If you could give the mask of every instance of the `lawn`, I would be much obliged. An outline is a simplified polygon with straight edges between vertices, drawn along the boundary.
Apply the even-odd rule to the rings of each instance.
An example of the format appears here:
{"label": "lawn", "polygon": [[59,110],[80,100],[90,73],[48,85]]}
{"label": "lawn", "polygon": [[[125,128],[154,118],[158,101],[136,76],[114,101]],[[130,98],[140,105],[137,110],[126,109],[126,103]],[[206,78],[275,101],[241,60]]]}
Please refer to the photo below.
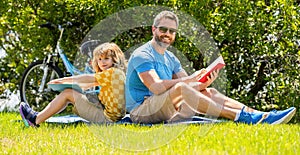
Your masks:
{"label": "lawn", "polygon": [[51,124],[43,123],[40,128],[26,128],[20,120],[21,118],[18,113],[0,113],[0,141],[1,143],[0,154],[269,154],[300,154],[300,124],[268,125],[264,124],[254,125],[237,124],[230,122],[207,125],[175,125],[171,126],[161,125],[152,126],[152,127],[133,125],[89,125],[81,123],[65,125]]}

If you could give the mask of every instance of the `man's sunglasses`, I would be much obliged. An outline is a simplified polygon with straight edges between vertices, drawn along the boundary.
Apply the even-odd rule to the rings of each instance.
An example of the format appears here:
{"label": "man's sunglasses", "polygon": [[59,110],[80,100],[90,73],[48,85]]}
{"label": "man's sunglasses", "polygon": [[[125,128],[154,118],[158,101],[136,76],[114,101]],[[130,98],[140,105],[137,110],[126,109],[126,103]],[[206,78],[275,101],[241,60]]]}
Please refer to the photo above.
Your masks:
{"label": "man's sunglasses", "polygon": [[154,26],[157,28],[158,28],[161,33],[166,33],[168,30],[170,34],[175,34],[177,31],[177,29],[170,28],[164,27],[162,26],[158,27]]}

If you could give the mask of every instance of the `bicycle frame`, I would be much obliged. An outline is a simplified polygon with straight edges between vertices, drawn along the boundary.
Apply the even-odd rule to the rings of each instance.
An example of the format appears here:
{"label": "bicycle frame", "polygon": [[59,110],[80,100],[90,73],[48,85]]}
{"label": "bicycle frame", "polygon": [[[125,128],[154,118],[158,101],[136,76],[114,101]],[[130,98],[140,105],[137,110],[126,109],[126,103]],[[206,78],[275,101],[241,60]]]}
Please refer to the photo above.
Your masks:
{"label": "bicycle frame", "polygon": [[[72,76],[76,75],[85,74],[89,74],[93,73],[93,71],[87,64],[85,67],[84,72],[83,72],[78,69],[72,64],[64,53],[62,48],[60,47],[60,43],[64,30],[64,28],[60,25],[58,25],[58,28],[60,32],[60,35],[57,41],[56,47],[54,51],[55,54],[49,54],[47,58],[47,59],[44,60],[44,63],[47,64],[52,63],[50,62],[56,63],[51,59],[58,54],[60,58],[61,58],[66,69]],[[38,90],[40,92],[42,92],[44,89],[45,84],[47,75],[48,75],[48,67],[46,64],[44,68],[43,67],[44,72],[42,80]],[[53,79],[54,75],[52,72],[51,79]]]}
{"label": "bicycle frame", "polygon": [[62,28],[59,24],[59,27],[58,27],[61,33],[60,32],[60,36],[57,42],[56,49],[55,48],[56,53],[58,53],[64,64],[64,65],[69,73],[71,73],[72,76],[77,74],[78,76],[78,74],[91,73],[90,70],[86,70],[88,69],[87,67],[89,66],[86,66],[85,71],[83,72],[78,69],[73,65],[71,63],[68,59],[66,55],[63,52],[63,51],[60,46],[60,41],[62,37],[63,31],[64,33],[64,28]]}
{"label": "bicycle frame", "polygon": [[[48,22],[48,23],[40,25],[40,27],[44,27],[50,30],[55,30],[56,34],[59,29],[59,36],[58,36],[52,51],[47,54],[42,60],[38,60],[29,64],[29,65],[25,70],[22,76],[22,80],[20,82],[20,88],[19,86],[20,93],[20,97],[23,102],[31,103],[36,108],[40,110],[45,107],[48,103],[48,101],[53,99],[59,92],[52,90],[53,89],[46,84],[50,81],[57,78],[61,78],[65,76],[71,76],[85,74],[89,74],[94,73],[89,61],[92,57],[92,52],[95,46],[97,46],[102,42],[98,41],[88,41],[84,43],[80,46],[80,51],[83,55],[87,55],[86,63],[78,67],[71,63],[61,47],[61,41],[64,31],[64,26],[70,27],[75,25],[68,23],[62,25],[54,24]],[[95,95],[99,94],[101,87],[99,86],[95,86],[83,91],[83,94]],[[63,62],[61,65],[61,61]]]}

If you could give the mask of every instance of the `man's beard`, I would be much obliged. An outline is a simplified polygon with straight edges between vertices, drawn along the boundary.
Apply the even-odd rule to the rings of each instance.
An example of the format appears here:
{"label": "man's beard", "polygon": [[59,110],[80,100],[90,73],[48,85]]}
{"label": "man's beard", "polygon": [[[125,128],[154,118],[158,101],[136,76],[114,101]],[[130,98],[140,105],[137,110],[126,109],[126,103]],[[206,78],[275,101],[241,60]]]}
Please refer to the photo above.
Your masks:
{"label": "man's beard", "polygon": [[156,43],[161,47],[163,48],[167,48],[175,41],[173,40],[172,39],[170,43],[165,43],[162,41],[165,36],[160,36],[156,35],[155,38]]}

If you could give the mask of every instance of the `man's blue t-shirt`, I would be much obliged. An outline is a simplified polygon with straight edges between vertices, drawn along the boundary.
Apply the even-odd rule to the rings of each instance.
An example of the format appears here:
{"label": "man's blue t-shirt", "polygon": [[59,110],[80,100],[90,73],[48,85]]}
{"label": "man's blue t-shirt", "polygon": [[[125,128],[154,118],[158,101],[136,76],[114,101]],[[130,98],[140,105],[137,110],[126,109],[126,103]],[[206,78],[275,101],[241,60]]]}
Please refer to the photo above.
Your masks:
{"label": "man's blue t-shirt", "polygon": [[125,93],[126,103],[126,108],[128,112],[129,112],[135,108],[143,102],[145,97],[154,95],[144,84],[143,84],[138,75],[139,74],[146,71],[155,70],[159,77],[164,80],[168,80],[172,79],[172,75],[179,72],[183,70],[179,61],[177,57],[171,52],[166,50],[164,54],[159,54],[152,46],[150,42],[146,43],[134,51],[129,60],[126,75]]}

